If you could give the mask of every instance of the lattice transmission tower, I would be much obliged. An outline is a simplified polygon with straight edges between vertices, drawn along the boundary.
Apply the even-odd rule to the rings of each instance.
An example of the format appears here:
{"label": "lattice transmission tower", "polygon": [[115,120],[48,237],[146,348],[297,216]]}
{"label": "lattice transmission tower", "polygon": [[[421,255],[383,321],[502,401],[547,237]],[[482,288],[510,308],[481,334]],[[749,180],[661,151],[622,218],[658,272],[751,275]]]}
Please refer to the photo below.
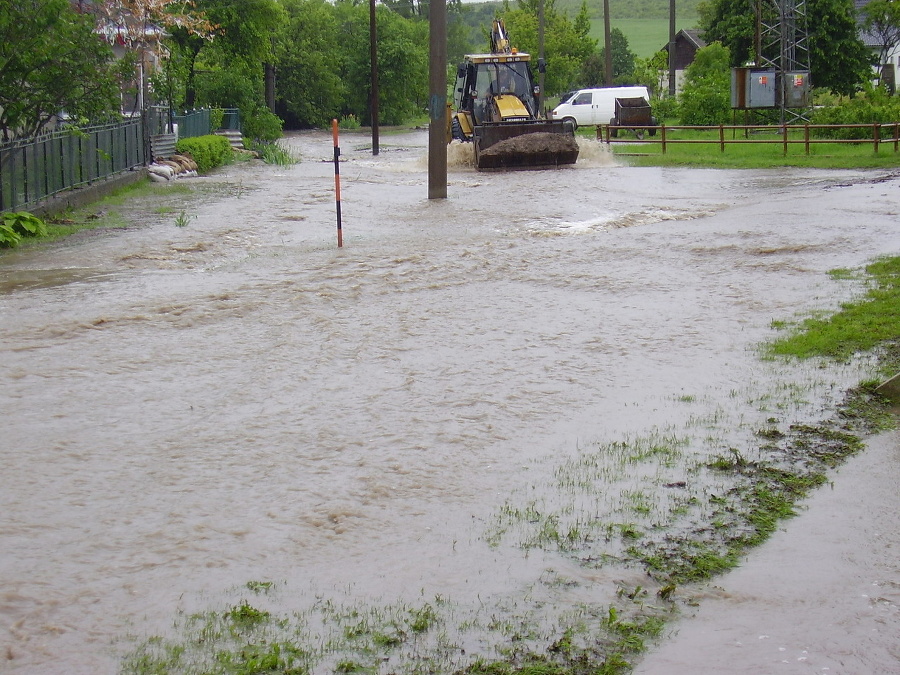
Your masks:
{"label": "lattice transmission tower", "polygon": [[[799,73],[808,79],[810,70],[809,39],[807,25],[807,0],[756,0],[757,23],[756,42],[756,61],[759,66],[774,69],[779,77],[779,105],[782,123],[805,120],[806,100],[800,106],[792,88]],[[809,89],[807,81],[805,89]]]}

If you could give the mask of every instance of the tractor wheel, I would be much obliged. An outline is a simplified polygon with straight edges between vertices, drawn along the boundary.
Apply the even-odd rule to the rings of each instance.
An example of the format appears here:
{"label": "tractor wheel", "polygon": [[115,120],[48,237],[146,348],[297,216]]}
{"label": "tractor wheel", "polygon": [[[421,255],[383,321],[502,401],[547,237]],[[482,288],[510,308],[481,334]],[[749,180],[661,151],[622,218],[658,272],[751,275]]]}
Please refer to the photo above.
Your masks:
{"label": "tractor wheel", "polygon": [[462,131],[461,126],[458,119],[454,117],[451,122],[452,136],[453,139],[461,141],[468,141]]}

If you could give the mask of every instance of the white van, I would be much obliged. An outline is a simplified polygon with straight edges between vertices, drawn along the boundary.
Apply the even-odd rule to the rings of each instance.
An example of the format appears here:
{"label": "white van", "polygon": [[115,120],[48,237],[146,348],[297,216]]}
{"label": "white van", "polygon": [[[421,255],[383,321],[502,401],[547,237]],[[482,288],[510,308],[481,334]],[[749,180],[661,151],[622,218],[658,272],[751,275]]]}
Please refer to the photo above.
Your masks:
{"label": "white van", "polygon": [[608,124],[615,115],[615,98],[636,98],[641,97],[649,102],[650,98],[647,87],[641,86],[631,86],[629,87],[616,87],[585,89],[579,90],[567,100],[556,107],[550,114],[553,119],[569,120],[576,126]]}

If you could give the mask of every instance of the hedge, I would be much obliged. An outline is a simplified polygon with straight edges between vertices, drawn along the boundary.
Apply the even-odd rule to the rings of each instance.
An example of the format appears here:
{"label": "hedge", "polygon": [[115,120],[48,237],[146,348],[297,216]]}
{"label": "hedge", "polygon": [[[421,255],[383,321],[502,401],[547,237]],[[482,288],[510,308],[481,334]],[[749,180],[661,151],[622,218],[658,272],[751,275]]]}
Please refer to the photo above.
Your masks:
{"label": "hedge", "polygon": [[200,136],[182,139],[177,142],[176,149],[179,153],[190,155],[197,164],[199,173],[205,173],[214,168],[230,162],[233,157],[233,150],[227,137],[215,135]]}

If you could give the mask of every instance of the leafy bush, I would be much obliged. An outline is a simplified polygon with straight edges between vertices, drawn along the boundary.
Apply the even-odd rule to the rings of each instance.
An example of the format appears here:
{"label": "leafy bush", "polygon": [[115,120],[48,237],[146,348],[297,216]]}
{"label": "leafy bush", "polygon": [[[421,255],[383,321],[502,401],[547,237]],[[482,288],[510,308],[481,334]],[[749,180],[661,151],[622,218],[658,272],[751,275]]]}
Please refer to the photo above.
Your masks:
{"label": "leafy bush", "polygon": [[666,97],[652,101],[652,106],[653,114],[660,123],[669,120],[678,118],[679,114],[679,106],[677,97]]}
{"label": "leafy bush", "polygon": [[684,86],[680,99],[681,123],[685,125],[714,125],[728,123],[731,113],[730,90],[730,61],[729,50],[720,43],[715,42],[697,51],[694,62],[686,69]]}
{"label": "leafy bush", "polygon": [[180,153],[189,155],[197,162],[199,173],[204,173],[216,167],[230,162],[233,158],[233,150],[228,139],[223,136],[211,135],[181,139],[176,145],[176,150]]}
{"label": "leafy bush", "polygon": [[254,143],[273,142],[282,137],[283,120],[262,105],[248,108],[240,108],[242,134]]}
{"label": "leafy bush", "polygon": [[359,129],[361,125],[356,115],[348,114],[349,115],[342,116],[338,124],[339,128],[345,130],[354,130]]}
{"label": "leafy bush", "polygon": [[212,108],[210,111],[210,126],[212,130],[221,129],[224,118],[225,112],[223,108]]}
{"label": "leafy bush", "polygon": [[40,237],[47,236],[47,230],[44,221],[28,212],[5,212],[0,219],[0,247],[7,248],[15,247],[23,237]]}
{"label": "leafy bush", "polygon": [[[859,96],[839,104],[815,109],[810,120],[812,124],[859,124],[892,123],[900,121],[900,99],[888,96],[883,90],[873,89],[865,95]],[[857,128],[855,129],[813,129],[814,136],[822,138],[845,139],[873,138],[872,128]]]}

